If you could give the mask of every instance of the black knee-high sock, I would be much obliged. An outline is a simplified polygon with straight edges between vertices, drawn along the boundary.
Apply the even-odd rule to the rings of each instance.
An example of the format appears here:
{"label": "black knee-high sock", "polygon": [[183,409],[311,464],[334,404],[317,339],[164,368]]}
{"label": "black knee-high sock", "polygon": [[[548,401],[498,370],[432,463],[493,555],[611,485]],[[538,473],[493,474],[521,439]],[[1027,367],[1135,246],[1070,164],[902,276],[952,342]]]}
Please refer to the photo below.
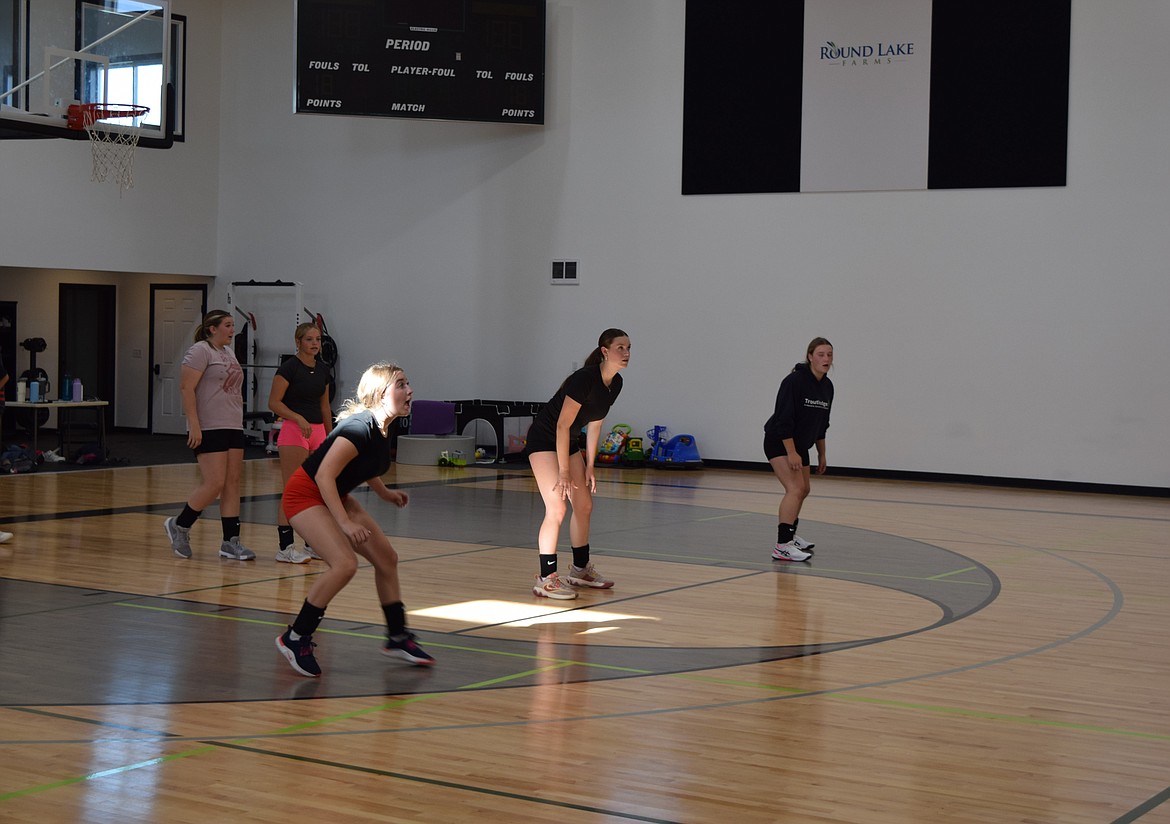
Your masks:
{"label": "black knee-high sock", "polygon": [[294,543],[294,532],[292,526],[282,525],[278,525],[278,542],[280,550],[285,550]]}
{"label": "black knee-high sock", "polygon": [[572,547],[573,565],[580,569],[584,569],[589,564],[590,558],[590,546],[588,542],[582,546],[576,547]]}
{"label": "black knee-high sock", "polygon": [[292,633],[298,637],[305,637],[313,634],[321,622],[325,613],[325,608],[313,606],[306,598],[297,617],[291,627]]}
{"label": "black knee-high sock", "polygon": [[382,605],[383,610],[387,625],[388,635],[392,638],[403,635],[406,631],[406,624],[404,604],[400,601]]}
{"label": "black knee-high sock", "polygon": [[795,533],[795,524],[780,523],[778,527],[777,543],[782,544],[791,542]]}
{"label": "black knee-high sock", "polygon": [[557,557],[556,553],[548,554],[539,554],[540,564],[540,577],[545,578],[557,572]]}
{"label": "black knee-high sock", "polygon": [[192,527],[201,514],[201,511],[193,510],[188,503],[182,512],[176,519],[176,525],[188,529]]}
{"label": "black knee-high sock", "polygon": [[223,539],[225,542],[240,536],[240,517],[221,517],[222,530],[223,534]]}

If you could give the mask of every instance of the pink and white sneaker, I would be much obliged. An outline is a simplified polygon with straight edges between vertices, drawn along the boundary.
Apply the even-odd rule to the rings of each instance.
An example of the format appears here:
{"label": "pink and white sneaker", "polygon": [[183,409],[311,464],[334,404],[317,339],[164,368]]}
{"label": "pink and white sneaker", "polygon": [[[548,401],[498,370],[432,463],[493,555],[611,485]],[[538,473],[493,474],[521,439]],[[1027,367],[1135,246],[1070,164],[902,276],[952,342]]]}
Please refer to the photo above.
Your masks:
{"label": "pink and white sneaker", "polygon": [[538,596],[561,600],[568,600],[578,598],[577,593],[566,586],[555,572],[546,577],[535,576],[537,582],[533,587],[534,594]]}
{"label": "pink and white sneaker", "polygon": [[567,581],[570,585],[578,587],[588,587],[604,589],[612,588],[615,582],[607,579],[597,571],[594,564],[590,563],[584,568],[580,568],[574,565],[570,565]]}

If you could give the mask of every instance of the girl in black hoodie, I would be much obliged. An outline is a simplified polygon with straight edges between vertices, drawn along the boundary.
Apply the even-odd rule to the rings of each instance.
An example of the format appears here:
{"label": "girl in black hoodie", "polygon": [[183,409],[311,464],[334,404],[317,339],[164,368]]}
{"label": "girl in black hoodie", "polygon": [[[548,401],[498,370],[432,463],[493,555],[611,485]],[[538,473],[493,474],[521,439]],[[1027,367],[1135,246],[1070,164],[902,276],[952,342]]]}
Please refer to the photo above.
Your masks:
{"label": "girl in black hoodie", "polygon": [[791,373],[784,378],[778,390],[774,412],[765,425],[764,452],[785,490],[779,506],[777,543],[772,553],[773,560],[790,561],[805,561],[811,558],[813,545],[795,534],[801,507],[810,490],[810,447],[815,444],[818,452],[817,474],[824,474],[828,465],[825,442],[834,392],[833,385],[827,374],[833,363],[833,347],[824,337],[816,337],[808,344],[805,362],[796,364]]}

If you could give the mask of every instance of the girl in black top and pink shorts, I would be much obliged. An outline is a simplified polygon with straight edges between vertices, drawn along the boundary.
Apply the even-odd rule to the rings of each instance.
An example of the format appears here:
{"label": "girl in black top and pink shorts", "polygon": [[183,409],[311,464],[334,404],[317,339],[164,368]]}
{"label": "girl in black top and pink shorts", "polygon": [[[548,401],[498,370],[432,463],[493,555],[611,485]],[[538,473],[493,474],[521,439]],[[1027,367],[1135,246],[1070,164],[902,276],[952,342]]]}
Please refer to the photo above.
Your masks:
{"label": "girl in black top and pink shorts", "polygon": [[[285,360],[278,369],[273,379],[268,402],[268,408],[282,419],[277,445],[283,484],[287,485],[294,471],[323,443],[333,426],[329,397],[329,369],[316,358],[321,350],[321,330],[314,323],[301,323],[295,330],[296,355]],[[307,546],[303,551],[293,546],[293,532],[281,507],[278,512],[278,533],[279,549],[276,554],[276,561],[296,564],[305,563],[319,556]]]}

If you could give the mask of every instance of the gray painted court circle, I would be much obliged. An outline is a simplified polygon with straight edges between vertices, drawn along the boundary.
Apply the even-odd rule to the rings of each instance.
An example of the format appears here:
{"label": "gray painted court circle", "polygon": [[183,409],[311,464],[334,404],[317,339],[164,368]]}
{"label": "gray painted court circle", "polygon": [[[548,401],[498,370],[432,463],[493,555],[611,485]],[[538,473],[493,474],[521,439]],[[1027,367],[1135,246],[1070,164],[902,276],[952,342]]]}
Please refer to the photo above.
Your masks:
{"label": "gray painted court circle", "polygon": [[[317,636],[324,677],[309,680],[292,673],[272,643],[290,617],[175,597],[152,597],[14,581],[0,582],[5,614],[0,643],[11,677],[0,690],[2,705],[189,703],[412,694],[603,680],[705,670],[833,652],[923,632],[967,617],[996,599],[1000,582],[988,568],[959,553],[901,537],[827,523],[803,521],[800,529],[818,543],[811,563],[787,564],[767,560],[775,517],[716,508],[628,499],[598,498],[591,539],[599,565],[607,558],[659,558],[720,569],[720,581],[762,575],[797,575],[840,580],[909,595],[936,606],[938,619],[896,634],[850,638],[832,643],[766,646],[719,643],[688,646],[629,646],[618,643],[542,643],[491,636],[490,626],[455,632],[418,631],[420,640],[439,662],[431,669],[390,662],[378,653],[382,627],[326,618]],[[477,548],[530,547],[543,511],[535,495],[481,484],[420,484],[410,488],[411,506],[399,511],[370,504],[386,531],[393,536],[464,542],[472,558],[462,556],[453,563],[470,564]],[[57,621],[65,624],[52,634],[66,639],[64,648],[21,649],[15,638],[41,636]],[[247,523],[270,524],[271,495],[245,502]],[[102,626],[103,655],[94,657],[89,637],[74,631],[77,626]],[[623,601],[620,583],[598,607],[616,609]],[[66,674],[45,684],[34,676],[39,670]],[[518,582],[516,601],[532,599]],[[658,592],[641,593],[633,598],[651,602]],[[410,560],[402,564],[403,579],[409,583]]]}

